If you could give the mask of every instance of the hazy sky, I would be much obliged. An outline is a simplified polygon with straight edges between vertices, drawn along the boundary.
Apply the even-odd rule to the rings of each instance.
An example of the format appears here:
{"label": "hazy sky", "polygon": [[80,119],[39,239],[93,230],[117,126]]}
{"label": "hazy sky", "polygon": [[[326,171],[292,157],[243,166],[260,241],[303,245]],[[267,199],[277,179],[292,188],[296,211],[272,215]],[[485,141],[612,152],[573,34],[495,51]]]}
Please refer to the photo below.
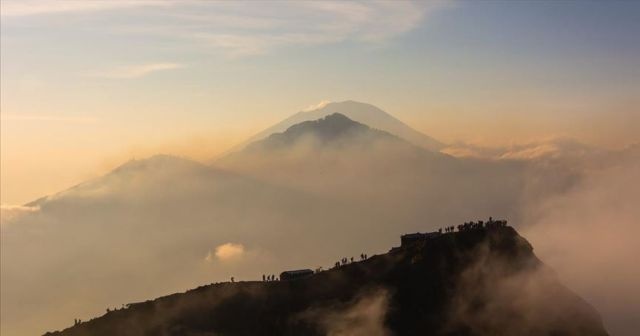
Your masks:
{"label": "hazy sky", "polygon": [[413,127],[444,142],[465,141],[498,144],[556,135],[571,136],[596,145],[617,149],[640,139],[640,2],[606,2],[403,2],[277,2],[223,3],[190,1],[1,1],[1,203],[20,204],[67,187],[99,173],[132,156],[159,152],[180,153],[198,158],[211,157],[293,113],[324,100],[338,101],[350,99],[371,103],[396,116]]}

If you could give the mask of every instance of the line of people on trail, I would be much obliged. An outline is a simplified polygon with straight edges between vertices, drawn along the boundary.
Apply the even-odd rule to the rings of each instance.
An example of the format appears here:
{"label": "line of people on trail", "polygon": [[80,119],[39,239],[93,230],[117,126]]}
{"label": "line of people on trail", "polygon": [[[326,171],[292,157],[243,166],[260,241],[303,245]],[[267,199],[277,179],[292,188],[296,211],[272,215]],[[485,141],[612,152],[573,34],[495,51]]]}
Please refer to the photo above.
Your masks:
{"label": "line of people on trail", "polygon": [[[507,220],[500,220],[494,221],[492,217],[490,217],[488,222],[484,223],[481,219],[477,222],[470,221],[456,226],[447,226],[443,228],[439,228],[438,233],[446,233],[455,232],[457,227],[458,232],[482,228],[493,229],[507,226]],[[336,268],[355,262],[354,256],[349,258],[345,257],[334,263],[334,268]],[[262,274],[262,282],[273,281],[277,281],[280,279],[273,275],[268,275]],[[368,259],[368,254],[360,253],[360,261]],[[316,269],[315,274],[323,271],[322,266]],[[231,277],[231,282],[235,282],[234,277]],[[79,319],[77,323],[80,323]]]}
{"label": "line of people on trail", "polygon": [[[335,262],[334,266],[335,268],[352,263],[356,261],[354,257],[344,257],[339,261]],[[279,278],[272,274],[271,275],[267,275],[263,274],[262,277],[262,281],[264,282],[273,281],[277,281],[280,279]],[[359,257],[360,257],[360,261],[368,259],[368,255],[364,253],[361,253]],[[319,273],[325,270],[321,267],[318,267],[315,271],[315,273]],[[233,276],[231,281],[231,282],[235,282]]]}
{"label": "line of people on trail", "polygon": [[279,279],[274,275],[267,275],[263,274],[262,277],[262,281],[276,281]]}
{"label": "line of people on trail", "polygon": [[[507,220],[500,220],[494,221],[492,217],[490,217],[488,222],[484,223],[481,219],[477,222],[470,221],[456,226],[447,226],[443,228],[439,228],[438,233],[444,233],[456,232],[456,227],[459,232],[470,230],[486,228],[491,229],[499,228],[507,226]],[[354,256],[349,258],[345,257],[334,263],[334,268],[338,268],[347,264],[355,262]],[[262,274],[262,282],[275,281],[280,280],[274,275],[268,275]],[[360,261],[368,259],[368,254],[360,253]],[[316,269],[315,274],[323,271],[322,266]],[[235,282],[234,277],[231,277],[231,282]]]}
{"label": "line of people on trail", "polygon": [[[455,231],[454,230],[454,226],[448,226],[444,228],[444,231],[446,233]],[[443,228],[441,228],[437,231],[440,233],[442,233],[443,232]]]}
{"label": "line of people on trail", "polygon": [[[347,265],[346,264],[355,262],[355,258],[353,257],[347,258],[345,257],[341,259],[341,260],[334,263],[334,267],[337,268],[343,265]],[[368,255],[363,253],[361,254],[360,255],[360,260],[366,260],[368,257]]]}

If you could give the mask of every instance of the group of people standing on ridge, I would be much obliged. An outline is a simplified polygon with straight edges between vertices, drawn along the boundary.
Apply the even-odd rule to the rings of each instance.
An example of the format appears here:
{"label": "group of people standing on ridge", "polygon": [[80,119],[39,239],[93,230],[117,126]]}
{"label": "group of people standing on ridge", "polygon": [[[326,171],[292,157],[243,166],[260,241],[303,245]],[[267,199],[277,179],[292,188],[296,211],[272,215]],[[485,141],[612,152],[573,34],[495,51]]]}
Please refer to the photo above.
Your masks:
{"label": "group of people standing on ridge", "polygon": [[267,275],[263,274],[262,277],[262,281],[276,281],[279,279],[274,275]]}
{"label": "group of people standing on ridge", "polygon": [[[345,257],[339,261],[335,262],[334,267],[337,268],[341,266],[341,265],[345,265],[349,263],[353,263],[355,261],[354,257],[347,258]],[[368,258],[367,254],[362,253],[361,255],[360,253],[360,261],[365,260]]]}
{"label": "group of people standing on ridge", "polygon": [[[475,229],[480,229],[484,228],[491,229],[503,227],[507,226],[507,220],[500,220],[494,221],[491,216],[486,223],[481,220],[477,222],[470,221],[463,224],[458,225],[457,228],[459,232],[464,231]],[[448,226],[444,228],[444,231],[446,233],[455,231],[455,226]],[[439,234],[443,232],[442,227],[438,230]]]}

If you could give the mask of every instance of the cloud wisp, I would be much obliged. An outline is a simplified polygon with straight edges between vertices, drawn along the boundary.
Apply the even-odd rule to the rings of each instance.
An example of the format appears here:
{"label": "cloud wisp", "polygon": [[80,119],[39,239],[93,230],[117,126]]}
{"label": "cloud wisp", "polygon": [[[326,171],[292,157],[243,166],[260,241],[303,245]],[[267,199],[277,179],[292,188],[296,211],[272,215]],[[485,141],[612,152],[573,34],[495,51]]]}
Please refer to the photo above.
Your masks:
{"label": "cloud wisp", "polygon": [[1,2],[2,7],[1,16],[6,17],[21,17],[37,15],[44,15],[68,13],[87,12],[96,12],[108,10],[123,9],[145,6],[161,6],[170,5],[172,1],[149,1],[145,0],[131,1],[127,0],[113,1],[64,1],[42,0],[8,0]]}
{"label": "cloud wisp", "polygon": [[[206,46],[222,52],[229,57],[243,57],[270,53],[278,48],[292,46],[316,46],[340,43],[346,41],[374,44],[381,44],[395,37],[417,28],[428,14],[443,7],[444,2],[419,3],[409,2],[370,2],[364,3],[327,1],[329,2],[312,2],[290,3],[277,6],[279,10],[272,9],[266,13],[271,23],[271,27],[267,29],[227,29],[227,28],[196,32],[193,36]],[[239,6],[235,8],[237,17],[255,18],[257,14],[247,7]]]}
{"label": "cloud wisp", "polygon": [[242,244],[230,243],[226,243],[216,247],[214,251],[210,251],[205,258],[205,261],[210,262],[217,260],[224,262],[236,260],[240,259],[245,253],[245,249]]}
{"label": "cloud wisp", "polygon": [[331,103],[331,101],[327,100],[323,100],[319,102],[320,103],[310,105],[303,109],[302,111],[305,112],[317,110],[322,108]]}
{"label": "cloud wisp", "polygon": [[[221,54],[231,58],[253,56],[271,53],[280,48],[294,46],[318,46],[349,42],[354,42],[373,45],[381,45],[394,38],[417,28],[432,13],[450,6],[449,2],[441,1],[421,2],[405,1],[389,2],[381,1],[359,2],[326,1],[320,2],[279,2],[260,7],[251,2],[151,1],[65,1],[61,2],[45,1],[2,1],[2,16],[12,18],[35,17],[45,23],[51,16],[72,14],[82,16],[91,15],[93,20],[108,19],[115,9],[127,14],[117,20],[105,20],[106,24],[101,28],[110,33],[164,38],[184,42],[204,52]],[[131,76],[135,77],[138,71],[122,71],[110,76],[118,78]]]}
{"label": "cloud wisp", "polygon": [[126,66],[121,66],[103,71],[92,72],[87,75],[93,77],[111,79],[134,79],[139,78],[158,72],[177,69],[184,68],[185,64],[166,62],[159,62],[155,63],[150,63]]}
{"label": "cloud wisp", "polygon": [[93,123],[99,121],[99,118],[87,117],[58,116],[54,115],[25,115],[10,114],[6,115],[2,115],[1,120],[4,121],[30,121],[57,122],[80,123]]}

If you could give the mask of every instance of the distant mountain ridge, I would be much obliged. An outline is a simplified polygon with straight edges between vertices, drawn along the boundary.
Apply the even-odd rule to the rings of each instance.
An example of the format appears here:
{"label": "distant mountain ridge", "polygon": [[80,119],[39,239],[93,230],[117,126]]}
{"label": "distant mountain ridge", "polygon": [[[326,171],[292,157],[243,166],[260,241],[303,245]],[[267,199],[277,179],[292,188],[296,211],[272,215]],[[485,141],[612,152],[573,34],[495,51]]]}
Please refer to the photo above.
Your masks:
{"label": "distant mountain ridge", "polygon": [[317,120],[305,121],[287,128],[284,132],[271,134],[265,139],[249,144],[245,149],[249,151],[260,148],[265,149],[274,149],[289,145],[293,145],[308,138],[321,144],[326,144],[338,141],[353,141],[361,143],[366,143],[375,138],[382,138],[386,140],[392,140],[403,141],[388,132],[373,129],[366,125],[353,120],[340,113],[333,113]]}
{"label": "distant mountain ridge", "polygon": [[130,305],[107,313],[100,317],[48,335],[80,336],[91,335],[372,335],[424,335],[453,336],[523,335],[602,336],[608,335],[597,312],[581,298],[559,283],[534,254],[532,246],[511,227],[482,227],[453,233],[437,234],[408,242],[386,254],[374,256],[365,260],[340,265],[304,278],[285,281],[246,281],[205,285],[189,291]]}
{"label": "distant mountain ridge", "polygon": [[372,128],[388,132],[412,143],[432,151],[438,151],[446,146],[442,143],[426,135],[415,130],[381,109],[369,104],[349,100],[347,101],[329,103],[317,109],[309,111],[301,111],[253,136],[242,144],[232,149],[231,152],[238,151],[244,148],[250,143],[264,139],[272,134],[283,132],[294,125],[307,121],[320,119],[328,115],[335,113],[339,113],[357,122],[367,125]]}

